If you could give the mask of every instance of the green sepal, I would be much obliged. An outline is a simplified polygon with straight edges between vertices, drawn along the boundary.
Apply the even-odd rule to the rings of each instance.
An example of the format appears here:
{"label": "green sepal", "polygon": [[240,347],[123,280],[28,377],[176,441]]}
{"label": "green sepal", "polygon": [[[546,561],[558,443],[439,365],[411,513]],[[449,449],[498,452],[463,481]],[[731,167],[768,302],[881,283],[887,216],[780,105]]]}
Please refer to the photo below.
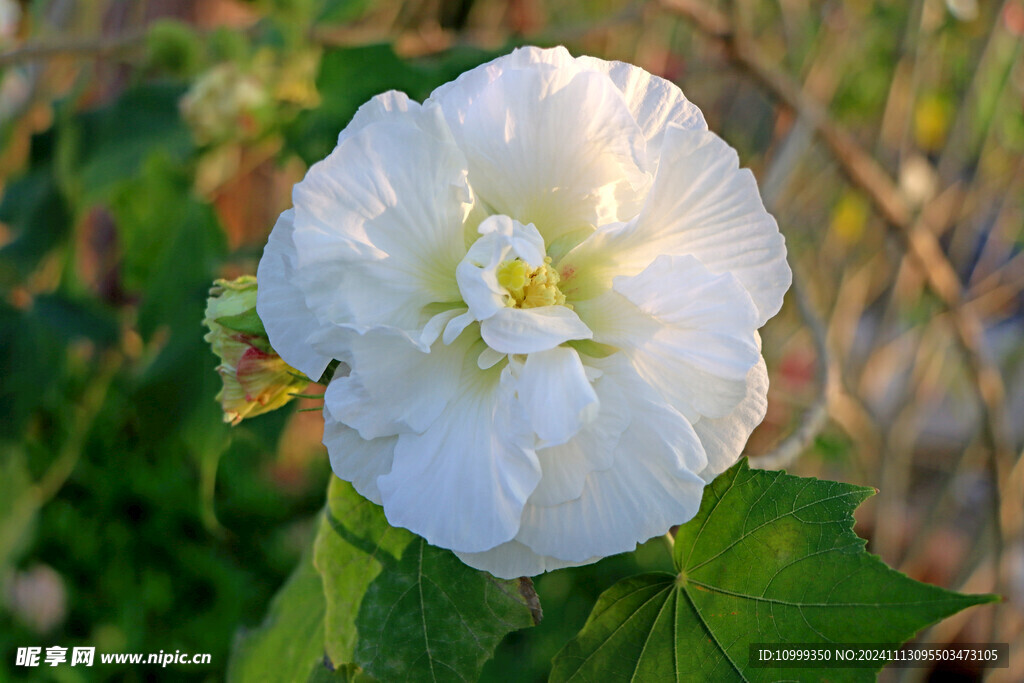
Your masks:
{"label": "green sepal", "polygon": [[215,319],[216,322],[224,327],[244,334],[263,339],[267,338],[267,334],[263,322],[259,317],[255,308],[251,308],[239,314],[224,316]]}

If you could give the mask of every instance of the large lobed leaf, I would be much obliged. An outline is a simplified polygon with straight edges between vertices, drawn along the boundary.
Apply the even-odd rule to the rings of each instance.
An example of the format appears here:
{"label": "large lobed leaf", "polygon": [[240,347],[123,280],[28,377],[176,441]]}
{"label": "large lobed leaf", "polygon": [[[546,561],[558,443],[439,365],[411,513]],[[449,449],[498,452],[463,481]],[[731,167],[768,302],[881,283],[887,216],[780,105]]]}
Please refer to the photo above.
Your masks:
{"label": "large lobed leaf", "polygon": [[289,579],[275,597],[263,622],[259,628],[239,634],[228,666],[228,681],[261,681],[268,683],[299,681],[322,668],[324,673],[331,673],[323,666],[324,618],[325,604],[321,580],[309,556],[303,558]]}
{"label": "large lobed leaf", "polygon": [[180,115],[178,103],[185,91],[183,86],[166,83],[150,83],[131,87],[110,105],[78,114],[69,124],[62,139],[62,153],[69,157],[71,165],[64,180],[85,204],[108,197],[111,191],[139,172],[147,161],[156,152],[177,163],[184,160],[194,151],[191,135]]}
{"label": "large lobed leaf", "polygon": [[263,627],[239,639],[232,661],[230,680],[332,680],[475,681],[500,642],[509,632],[533,625],[532,612],[516,581],[503,581],[468,567],[449,551],[435,548],[413,533],[389,526],[380,507],[359,496],[348,483],[334,478],[329,489],[328,503],[314,543],[312,562],[306,559],[275,599]]}
{"label": "large lobed leaf", "polygon": [[324,579],[327,598],[327,649],[333,661],[354,662],[368,673],[384,681],[475,681],[498,644],[509,632],[533,625],[531,611],[516,582],[500,580],[466,566],[448,550],[438,549],[408,531],[388,526],[381,508],[359,496],[348,483],[335,479],[330,487],[328,511],[329,527],[322,528],[316,546],[315,562]]}
{"label": "large lobed leaf", "polygon": [[873,680],[877,668],[788,669],[752,668],[748,651],[752,643],[902,643],[926,626],[967,607],[998,599],[991,595],[963,595],[911,580],[864,550],[865,541],[853,532],[853,511],[874,489],[750,469],[744,459],[707,487],[698,515],[678,530],[673,553],[677,574],[646,574],[621,581],[602,595],[583,629],[555,658],[551,681],[686,680],[756,681],[793,680]]}

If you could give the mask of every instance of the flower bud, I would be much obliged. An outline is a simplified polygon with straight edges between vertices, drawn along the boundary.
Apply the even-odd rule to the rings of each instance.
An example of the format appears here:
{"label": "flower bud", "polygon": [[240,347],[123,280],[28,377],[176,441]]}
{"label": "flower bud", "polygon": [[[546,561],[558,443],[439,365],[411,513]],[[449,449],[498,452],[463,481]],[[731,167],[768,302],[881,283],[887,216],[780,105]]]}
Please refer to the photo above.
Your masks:
{"label": "flower bud", "polygon": [[293,394],[306,386],[310,381],[283,361],[270,346],[265,329],[256,312],[257,283],[254,276],[244,276],[234,280],[217,280],[211,288],[203,323],[210,329],[204,338],[221,361],[216,370],[223,379],[223,387],[216,397],[224,412],[224,421],[236,425],[244,418],[252,417],[280,408],[293,398]]}
{"label": "flower bud", "polygon": [[272,104],[264,83],[257,77],[244,71],[234,63],[223,63],[212,68],[199,77],[182,99],[180,105],[182,115],[200,144],[218,143],[232,138],[253,139],[265,130]]}

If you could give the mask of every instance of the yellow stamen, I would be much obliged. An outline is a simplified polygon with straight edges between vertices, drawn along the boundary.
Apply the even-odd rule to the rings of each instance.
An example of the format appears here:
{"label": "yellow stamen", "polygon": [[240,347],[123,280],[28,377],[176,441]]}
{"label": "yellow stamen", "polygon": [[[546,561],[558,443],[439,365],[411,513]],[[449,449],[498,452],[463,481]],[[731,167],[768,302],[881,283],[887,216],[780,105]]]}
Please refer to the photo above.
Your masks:
{"label": "yellow stamen", "polygon": [[551,257],[546,257],[544,263],[539,268],[531,269],[527,263],[517,258],[500,264],[496,272],[498,284],[508,290],[507,306],[519,308],[529,308],[556,305],[565,305],[565,297],[558,287],[559,276],[556,270],[551,267]]}

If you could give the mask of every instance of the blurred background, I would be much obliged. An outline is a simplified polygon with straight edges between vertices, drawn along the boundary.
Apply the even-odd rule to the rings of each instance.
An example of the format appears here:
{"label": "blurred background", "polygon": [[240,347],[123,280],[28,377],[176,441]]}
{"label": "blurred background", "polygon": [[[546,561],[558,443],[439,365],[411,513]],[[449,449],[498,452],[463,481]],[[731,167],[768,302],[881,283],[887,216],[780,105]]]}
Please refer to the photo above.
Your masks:
{"label": "blurred background", "polygon": [[[735,0],[731,2],[597,0],[0,0],[0,680],[224,679],[235,634],[259,624],[270,600],[309,544],[329,474],[319,415],[307,399],[231,428],[214,399],[221,383],[200,322],[211,279],[254,273],[266,236],[309,164],[325,156],[359,104],[393,87],[422,100],[434,87],[518,44],[566,45],[573,53],[631,62],[677,83],[759,178],[763,195],[787,239],[797,282],[781,314],[762,331],[772,385],[767,418],[747,447],[753,464],[876,487],[880,492],[858,511],[858,531],[884,560],[915,578],[962,591],[1002,593],[1004,604],[971,609],[920,635],[926,642],[1011,642],[1011,669],[887,670],[882,680],[1024,680],[1024,249],[1024,0]],[[671,564],[660,539],[636,553],[536,580],[547,618],[540,627],[509,636],[485,671],[485,680],[544,680],[551,656],[580,628],[598,594],[624,575]],[[210,652],[212,664],[153,673],[145,667],[15,668],[17,646],[95,646],[99,652]]]}

